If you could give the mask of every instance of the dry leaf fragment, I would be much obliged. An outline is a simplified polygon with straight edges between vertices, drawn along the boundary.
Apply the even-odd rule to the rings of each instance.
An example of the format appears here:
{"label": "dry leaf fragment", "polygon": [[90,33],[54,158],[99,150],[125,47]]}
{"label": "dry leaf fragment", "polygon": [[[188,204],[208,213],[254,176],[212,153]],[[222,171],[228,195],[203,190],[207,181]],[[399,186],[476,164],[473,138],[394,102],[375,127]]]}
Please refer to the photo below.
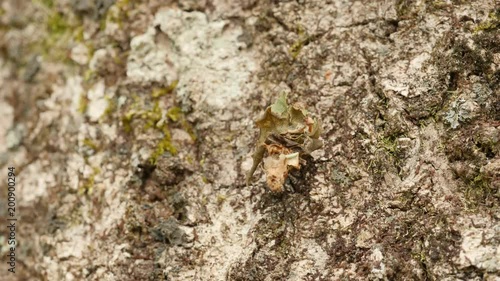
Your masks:
{"label": "dry leaf fragment", "polygon": [[310,117],[305,107],[302,103],[296,103],[291,106],[288,105],[286,94],[282,94],[275,103],[265,109],[265,113],[255,122],[261,131],[256,145],[256,150],[253,156],[253,165],[247,175],[247,184],[249,184],[253,174],[259,165],[263,160],[267,181],[267,185],[272,191],[279,192],[283,191],[283,185],[291,169],[300,169],[300,158],[305,154],[309,154],[313,151],[322,147],[323,142],[319,139],[321,132],[321,122]]}
{"label": "dry leaf fragment", "polygon": [[284,183],[287,176],[288,176],[289,166],[298,169],[300,168],[299,159],[299,152],[286,155],[282,154],[277,155],[273,155],[266,157],[263,161],[264,165],[264,169],[266,173],[266,178],[268,187],[274,192],[282,192]]}

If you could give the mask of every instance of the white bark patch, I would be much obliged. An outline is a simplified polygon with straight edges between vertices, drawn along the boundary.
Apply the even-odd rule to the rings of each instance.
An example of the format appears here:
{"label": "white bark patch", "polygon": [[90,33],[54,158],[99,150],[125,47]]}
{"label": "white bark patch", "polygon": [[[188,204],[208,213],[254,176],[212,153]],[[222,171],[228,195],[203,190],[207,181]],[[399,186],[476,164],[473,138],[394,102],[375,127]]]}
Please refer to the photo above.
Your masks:
{"label": "white bark patch", "polygon": [[99,118],[103,115],[105,111],[108,106],[108,101],[104,98],[105,91],[105,87],[104,82],[105,81],[101,80],[93,86],[93,87],[88,93],[88,97],[89,101],[88,108],[86,114],[89,118],[91,122],[95,122],[99,120]]}
{"label": "white bark patch", "polygon": [[209,21],[205,14],[198,12],[184,12],[180,10],[166,8],[159,11],[156,15],[154,23],[168,38],[160,49],[168,53],[168,58],[179,72],[178,94],[181,98],[193,101],[195,106],[203,111],[209,112],[215,109],[229,109],[233,107],[231,103],[244,96],[243,87],[245,81],[249,78],[250,74],[255,68],[254,60],[250,52],[240,49],[245,48],[245,44],[237,40],[242,33],[241,27],[231,25],[229,21],[223,20]]}
{"label": "white bark patch", "polygon": [[500,246],[496,242],[500,235],[500,227],[496,226],[490,229],[471,229],[465,232],[463,236],[462,247],[459,258],[460,264],[465,267],[468,266],[473,266],[488,272],[496,272],[500,271]]}

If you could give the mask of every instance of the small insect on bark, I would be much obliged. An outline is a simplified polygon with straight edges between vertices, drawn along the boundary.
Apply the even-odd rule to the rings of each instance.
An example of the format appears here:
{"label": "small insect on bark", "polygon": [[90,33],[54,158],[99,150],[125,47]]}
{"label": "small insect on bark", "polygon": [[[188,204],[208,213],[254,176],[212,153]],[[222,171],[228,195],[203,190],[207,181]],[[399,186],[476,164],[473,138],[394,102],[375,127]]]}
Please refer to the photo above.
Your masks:
{"label": "small insect on bark", "polygon": [[253,156],[253,164],[247,175],[247,185],[250,184],[253,175],[261,162],[263,163],[263,168],[266,175],[266,182],[271,191],[276,192],[282,192],[285,181],[292,169],[299,169],[305,163],[302,156],[307,155],[323,146],[323,142],[319,138],[321,134],[321,122],[317,119],[311,118],[302,103],[296,103],[288,106],[286,94],[281,94],[277,101],[266,109],[263,115],[255,122],[260,131],[259,136]]}

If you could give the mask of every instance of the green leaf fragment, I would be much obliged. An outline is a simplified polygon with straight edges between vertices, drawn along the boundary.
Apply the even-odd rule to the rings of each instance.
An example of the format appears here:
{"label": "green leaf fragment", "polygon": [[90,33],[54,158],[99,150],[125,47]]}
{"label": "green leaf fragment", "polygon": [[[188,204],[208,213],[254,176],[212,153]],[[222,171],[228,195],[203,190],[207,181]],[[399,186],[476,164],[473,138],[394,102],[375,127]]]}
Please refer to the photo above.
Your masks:
{"label": "green leaf fragment", "polygon": [[283,117],[282,118],[286,116],[288,109],[287,101],[287,97],[285,93],[282,93],[275,103],[271,105],[271,112],[279,117]]}

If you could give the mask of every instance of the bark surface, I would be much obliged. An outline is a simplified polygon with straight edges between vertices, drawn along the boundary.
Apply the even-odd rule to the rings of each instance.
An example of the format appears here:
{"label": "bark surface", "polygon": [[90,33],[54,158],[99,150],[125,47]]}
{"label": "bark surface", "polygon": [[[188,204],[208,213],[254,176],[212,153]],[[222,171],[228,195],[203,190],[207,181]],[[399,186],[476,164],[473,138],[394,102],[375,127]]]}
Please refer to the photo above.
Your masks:
{"label": "bark surface", "polygon": [[[17,197],[19,220],[16,274],[9,274],[7,280],[487,280],[500,280],[500,8],[494,1],[428,0],[329,1],[227,0],[142,1],[115,0],[43,0],[23,1],[7,0],[0,3],[0,166],[2,182],[6,182],[7,167],[16,167],[18,182]],[[284,92],[291,103],[302,102],[310,114],[322,122],[324,144],[285,183],[285,192],[275,194],[268,189],[262,168],[257,169],[252,185],[246,186],[246,173],[250,170],[258,132],[255,121]],[[1,256],[5,256],[8,231],[0,229]],[[0,218],[7,219],[7,207],[1,203]],[[0,193],[1,202],[6,202],[6,192]]]}

